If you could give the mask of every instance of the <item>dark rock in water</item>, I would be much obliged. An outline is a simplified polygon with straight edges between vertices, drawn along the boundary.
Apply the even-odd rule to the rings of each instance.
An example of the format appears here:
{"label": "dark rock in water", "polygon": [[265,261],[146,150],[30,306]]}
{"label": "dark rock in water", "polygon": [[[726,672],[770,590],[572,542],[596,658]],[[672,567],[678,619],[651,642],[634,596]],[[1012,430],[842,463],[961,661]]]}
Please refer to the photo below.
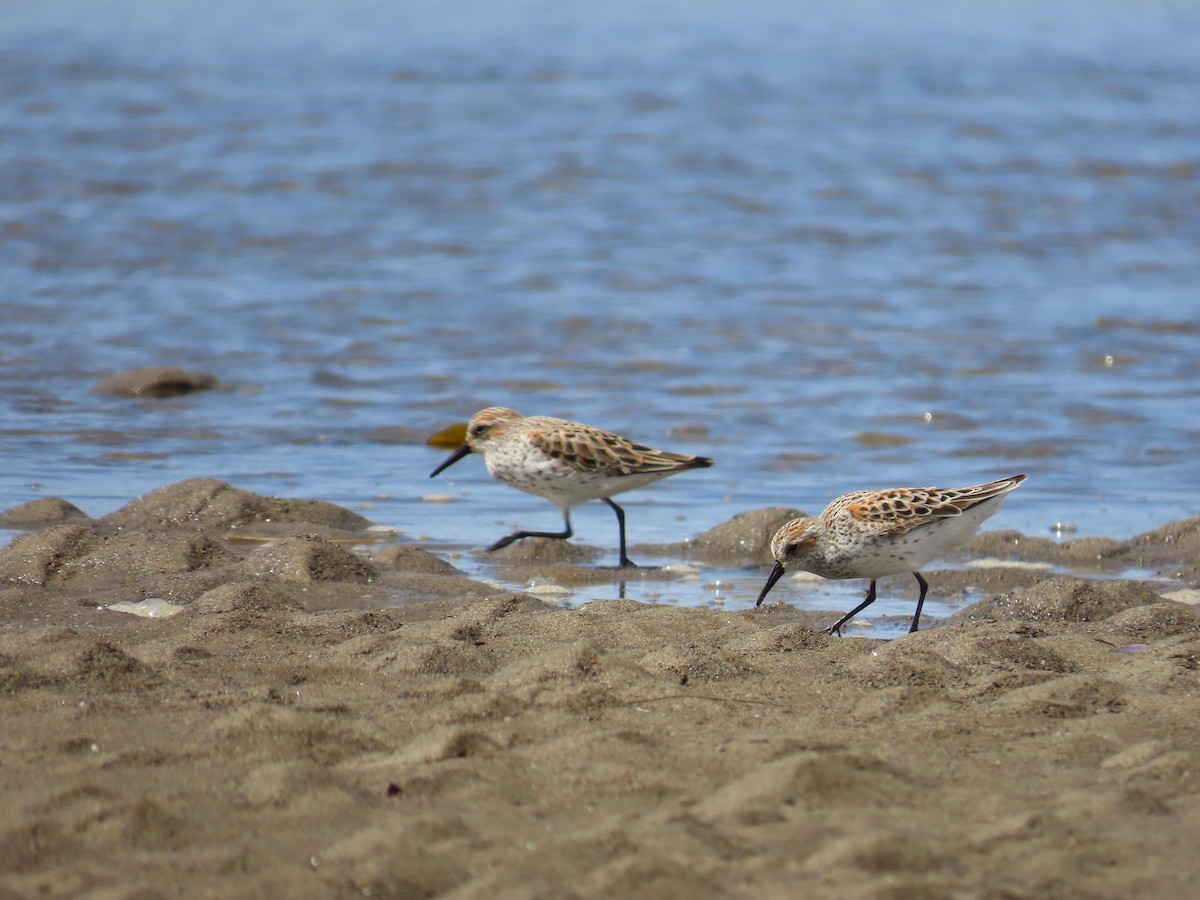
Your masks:
{"label": "dark rock in water", "polygon": [[307,523],[351,531],[360,531],[371,525],[367,519],[334,504],[316,500],[295,500],[262,496],[242,490],[216,479],[190,479],[159,488],[133,501],[99,520],[102,525],[121,529],[151,531],[166,528],[233,528],[257,522]]}
{"label": "dark rock in water", "polygon": [[56,497],[47,497],[27,501],[0,514],[0,527],[26,529],[31,529],[69,522],[87,521],[90,517],[69,501]]}
{"label": "dark rock in water", "polygon": [[947,622],[986,621],[1075,622],[1096,622],[1135,607],[1165,603],[1164,599],[1140,582],[1125,580],[1094,581],[1067,577],[1055,577],[1039,583],[1032,587],[1003,594],[969,606],[949,618]]}
{"label": "dark rock in water", "polygon": [[207,373],[188,371],[177,367],[161,366],[151,366],[132,369],[106,377],[96,384],[93,389],[95,393],[159,399],[175,397],[201,390],[212,389],[217,383],[217,377]]}

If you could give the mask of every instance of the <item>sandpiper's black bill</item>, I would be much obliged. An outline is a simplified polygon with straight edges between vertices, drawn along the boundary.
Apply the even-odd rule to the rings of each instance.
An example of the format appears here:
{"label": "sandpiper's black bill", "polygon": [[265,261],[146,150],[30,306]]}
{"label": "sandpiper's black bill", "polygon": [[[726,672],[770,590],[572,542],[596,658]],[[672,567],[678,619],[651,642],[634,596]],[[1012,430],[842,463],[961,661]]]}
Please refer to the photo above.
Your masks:
{"label": "sandpiper's black bill", "polygon": [[756,607],[760,606],[769,592],[778,580],[782,577],[785,572],[784,565],[780,562],[776,562],[774,569],[773,569],[756,602]]}
{"label": "sandpiper's black bill", "polygon": [[465,456],[473,452],[468,444],[463,444],[445,460],[431,473],[429,477],[435,477],[444,470],[457,462]]}

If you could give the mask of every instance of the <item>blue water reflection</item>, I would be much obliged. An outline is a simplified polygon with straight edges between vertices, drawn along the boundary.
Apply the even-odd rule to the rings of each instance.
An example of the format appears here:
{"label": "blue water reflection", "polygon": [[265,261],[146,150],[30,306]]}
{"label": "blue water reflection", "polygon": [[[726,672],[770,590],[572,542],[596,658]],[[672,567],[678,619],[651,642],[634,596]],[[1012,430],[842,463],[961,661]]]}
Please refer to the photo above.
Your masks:
{"label": "blue water reflection", "polygon": [[[481,545],[515,522],[535,528],[555,511],[464,466],[451,487],[424,478],[438,457],[415,438],[492,403],[586,420],[661,446],[715,456],[718,467],[629,496],[631,542],[685,538],[754,505],[817,507],[841,491],[869,486],[966,483],[1025,470],[1033,477],[990,524],[1042,533],[1056,520],[1120,538],[1199,511],[1200,331],[1200,10],[1178,3],[838,4],[604,3],[179,2],[52,0],[7,11],[0,27],[0,198],[3,335],[0,506],[55,493],[99,516],[147,489],[191,475],[217,476],[254,490],[342,501],[439,547]],[[136,403],[89,393],[103,374],[154,362],[214,371],[225,389],[179,401]],[[578,519],[580,540],[607,546],[611,531],[603,507]],[[422,502],[444,491],[455,503]]]}

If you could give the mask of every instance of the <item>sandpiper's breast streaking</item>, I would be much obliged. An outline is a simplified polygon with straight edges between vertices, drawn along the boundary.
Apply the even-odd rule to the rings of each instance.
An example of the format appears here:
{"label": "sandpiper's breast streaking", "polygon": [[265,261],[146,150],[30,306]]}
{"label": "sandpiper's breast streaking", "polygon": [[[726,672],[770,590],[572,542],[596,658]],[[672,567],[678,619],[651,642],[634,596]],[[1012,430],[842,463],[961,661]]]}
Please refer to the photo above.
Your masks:
{"label": "sandpiper's breast streaking", "polygon": [[613,495],[644,486],[681,471],[712,466],[710,458],[656,450],[594,427],[569,420],[539,416],[526,418],[515,411],[500,407],[490,407],[475,414],[468,423],[465,443],[431,473],[432,478],[473,451],[483,455],[490,475],[517,489],[544,497],[556,505],[565,517],[563,532],[516,531],[491,545],[488,550],[497,550],[525,537],[570,538],[573,534],[570,518],[570,508],[582,502],[599,498],[614,510],[619,524],[619,557],[621,567],[634,566],[627,554],[624,510],[610,499]]}
{"label": "sandpiper's breast streaking", "polygon": [[771,547],[776,563],[755,604],[760,606],[772,587],[789,568],[798,568],[829,579],[867,578],[871,581],[864,601],[827,630],[840,635],[843,626],[876,599],[876,578],[910,571],[917,579],[921,591],[909,633],[917,631],[928,584],[917,569],[973,536],[982,522],[994,513],[1006,495],[1027,479],[1023,474],[987,483],[958,489],[906,488],[852,492],[834,499],[817,518],[806,517],[790,520],[775,533]]}

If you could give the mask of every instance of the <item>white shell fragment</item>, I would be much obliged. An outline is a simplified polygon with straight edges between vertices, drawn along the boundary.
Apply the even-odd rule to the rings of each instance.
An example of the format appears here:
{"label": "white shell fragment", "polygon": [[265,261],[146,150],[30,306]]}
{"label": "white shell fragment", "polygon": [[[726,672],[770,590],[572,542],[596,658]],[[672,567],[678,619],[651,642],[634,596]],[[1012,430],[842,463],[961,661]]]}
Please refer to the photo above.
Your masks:
{"label": "white shell fragment", "polygon": [[183,610],[183,606],[171,603],[161,598],[154,597],[135,602],[131,601],[121,601],[105,607],[110,610],[151,618],[165,618],[173,615]]}

